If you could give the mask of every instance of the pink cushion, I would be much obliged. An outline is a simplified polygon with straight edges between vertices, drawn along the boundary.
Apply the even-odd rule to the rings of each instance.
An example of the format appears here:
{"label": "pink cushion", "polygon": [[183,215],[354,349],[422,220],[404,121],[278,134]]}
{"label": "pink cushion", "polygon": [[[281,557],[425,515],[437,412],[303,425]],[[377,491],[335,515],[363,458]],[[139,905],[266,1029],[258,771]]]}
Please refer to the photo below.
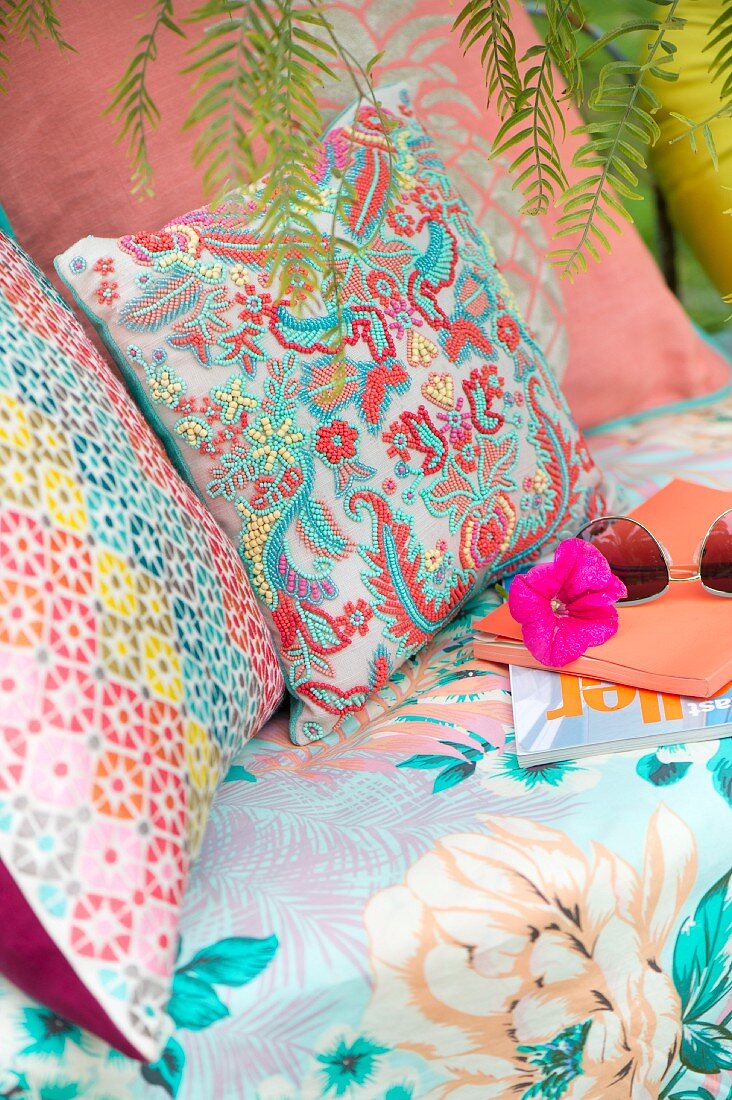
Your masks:
{"label": "pink cushion", "polygon": [[[14,38],[7,44],[9,94],[0,98],[0,125],[3,133],[16,135],[16,140],[4,144],[0,199],[18,240],[40,266],[53,279],[53,255],[93,227],[96,233],[113,236],[126,232],[130,224],[153,225],[165,220],[173,210],[198,205],[202,194],[201,173],[192,168],[193,133],[181,131],[190,101],[186,91],[192,78],[179,75],[190,59],[185,55],[189,43],[169,32],[163,32],[158,60],[151,68],[151,93],[161,112],[161,125],[149,138],[150,153],[156,172],[154,197],[140,199],[130,193],[130,170],[124,145],[115,142],[116,130],[112,117],[103,113],[110,100],[110,88],[123,73],[139,37],[150,28],[148,5],[123,3],[102,6],[92,2],[61,0],[57,7],[65,35],[78,52],[62,52],[45,39],[39,48]],[[197,7],[195,0],[176,2],[176,18],[183,19]]]}
{"label": "pink cushion", "polygon": [[[122,71],[138,37],[147,26],[127,5],[98,6],[63,0],[59,6],[65,30],[79,54],[61,54],[50,44],[10,43],[10,93],[0,99],[0,128],[24,136],[5,150],[0,198],[21,242],[49,273],[53,256],[86,232],[105,237],[162,223],[179,210],[197,206],[202,198],[199,172],[191,167],[192,134],[180,130],[189,99],[180,93],[190,79],[180,76],[187,44],[170,34],[161,41],[161,57],[154,67],[152,90],[163,116],[162,128],[151,137],[150,148],[157,170],[155,198],[140,201],[129,194],[129,171],[122,146],[115,145],[113,121],[101,113],[108,100],[108,89]],[[611,254],[572,284],[562,284],[570,357],[563,389],[581,426],[712,392],[728,383],[729,365],[697,335],[632,226],[627,226]],[[458,161],[467,149],[476,158],[497,130],[495,111],[485,111],[485,88],[477,50],[462,58],[457,36],[449,30],[455,13],[440,0],[397,0],[385,6],[380,0],[342,0],[329,7],[354,52],[365,59],[385,49],[379,72],[380,81],[407,77],[417,110],[454,145],[454,156],[445,157],[471,204],[476,205]],[[553,280],[536,245],[536,228],[517,236],[507,255],[501,253],[494,226],[489,226],[508,280],[530,279],[519,303],[556,369],[553,347],[562,345],[556,291],[542,291]],[[529,18],[519,8],[512,23],[521,49],[536,38]],[[195,8],[195,0],[183,0],[176,10],[181,18]],[[505,204],[505,188],[491,186],[491,194]],[[578,139],[567,138],[567,162]],[[43,71],[43,98],[38,95],[38,73]],[[551,235],[553,216],[544,221],[546,236]],[[570,129],[579,119],[570,111]]]}

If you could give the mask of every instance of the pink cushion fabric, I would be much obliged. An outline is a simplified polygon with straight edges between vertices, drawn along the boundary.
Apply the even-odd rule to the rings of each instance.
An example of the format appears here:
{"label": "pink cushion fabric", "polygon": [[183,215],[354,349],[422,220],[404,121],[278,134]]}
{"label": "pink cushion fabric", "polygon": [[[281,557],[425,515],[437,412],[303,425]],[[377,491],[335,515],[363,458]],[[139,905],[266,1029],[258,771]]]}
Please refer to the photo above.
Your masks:
{"label": "pink cushion fabric", "polygon": [[[92,227],[97,233],[113,236],[126,232],[130,224],[153,225],[165,220],[174,210],[199,204],[202,192],[201,173],[192,167],[193,133],[181,131],[190,101],[186,93],[192,78],[181,76],[189,43],[164,30],[158,60],[151,68],[150,88],[161,113],[161,127],[150,135],[150,155],[156,170],[154,197],[139,198],[130,194],[130,170],[124,145],[115,142],[116,130],[112,117],[103,113],[110,100],[110,90],[134,54],[136,41],[151,25],[150,5],[137,3],[100,5],[92,0],[62,0],[56,5],[65,36],[78,52],[62,52],[46,39],[38,46],[13,38],[4,49],[8,56],[8,96],[0,96],[0,129],[15,139],[4,143],[0,199],[18,240],[49,277],[53,278],[53,255]],[[196,0],[180,0],[175,7],[177,19],[186,18],[197,6]]]}
{"label": "pink cushion fabric", "polygon": [[[504,249],[495,225],[507,211],[517,225],[501,168],[483,178],[485,150],[499,123],[493,111],[485,112],[485,89],[477,50],[463,59],[456,35],[449,30],[455,13],[440,0],[342,0],[329,7],[350,47],[364,60],[385,49],[379,72],[380,81],[406,78],[417,110],[439,137],[453,146],[439,149],[473,208],[490,193],[494,223],[486,223],[506,276],[555,371],[564,363],[563,342],[568,335],[570,360],[563,388],[581,427],[662,404],[710,393],[728,383],[729,365],[697,335],[634,229],[626,226],[611,255],[572,284],[563,284],[567,334],[562,323],[561,296],[545,261],[546,238],[551,235],[553,217],[510,234]],[[22,243],[49,274],[53,256],[89,230],[100,236],[118,236],[134,225],[142,228],[161,224],[179,210],[195,207],[202,200],[200,173],[191,167],[192,135],[179,130],[189,99],[180,94],[188,79],[178,75],[185,62],[185,43],[168,33],[154,69],[152,88],[164,122],[149,144],[157,170],[155,198],[140,201],[129,194],[129,172],[122,147],[115,144],[113,123],[101,114],[110,86],[122,71],[137,38],[146,26],[127,5],[106,6],[102,15],[96,4],[62,0],[59,8],[66,34],[80,52],[60,55],[53,45],[10,44],[10,94],[0,98],[0,128],[23,136],[6,147],[0,198]],[[528,16],[517,9],[513,24],[521,49],[536,37]],[[176,9],[181,18],[195,7],[195,0],[184,0]],[[471,193],[467,176],[475,163],[477,193]],[[578,139],[567,138],[567,162]],[[480,222],[491,213],[475,209]],[[570,129],[579,119],[570,111]],[[37,94],[43,72],[43,97]]]}

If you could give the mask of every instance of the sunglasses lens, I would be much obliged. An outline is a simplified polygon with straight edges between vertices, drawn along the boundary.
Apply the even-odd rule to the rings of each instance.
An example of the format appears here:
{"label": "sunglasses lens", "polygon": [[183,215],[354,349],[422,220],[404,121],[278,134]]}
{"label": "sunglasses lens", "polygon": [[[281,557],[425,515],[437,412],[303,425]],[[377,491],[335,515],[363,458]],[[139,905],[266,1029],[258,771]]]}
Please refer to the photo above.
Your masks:
{"label": "sunglasses lens", "polygon": [[701,579],[706,587],[716,592],[732,595],[732,509],[717,519],[711,528],[705,542],[699,568]]}
{"label": "sunglasses lens", "polygon": [[626,585],[627,595],[620,603],[644,600],[658,595],[665,591],[669,583],[669,571],[661,549],[649,532],[635,521],[625,518],[607,518],[594,521],[582,530],[578,537],[593,544],[605,557],[613,574]]}

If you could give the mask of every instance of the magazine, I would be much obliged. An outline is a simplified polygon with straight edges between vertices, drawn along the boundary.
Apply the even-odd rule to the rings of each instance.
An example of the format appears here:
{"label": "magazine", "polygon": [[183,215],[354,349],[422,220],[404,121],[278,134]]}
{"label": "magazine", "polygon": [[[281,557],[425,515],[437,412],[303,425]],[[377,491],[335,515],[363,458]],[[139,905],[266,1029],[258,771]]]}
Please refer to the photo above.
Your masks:
{"label": "magazine", "polygon": [[556,672],[512,665],[510,672],[517,758],[520,764],[526,767],[610,752],[645,749],[682,742],[690,743],[732,735],[732,683],[728,684],[710,699],[684,697]]}

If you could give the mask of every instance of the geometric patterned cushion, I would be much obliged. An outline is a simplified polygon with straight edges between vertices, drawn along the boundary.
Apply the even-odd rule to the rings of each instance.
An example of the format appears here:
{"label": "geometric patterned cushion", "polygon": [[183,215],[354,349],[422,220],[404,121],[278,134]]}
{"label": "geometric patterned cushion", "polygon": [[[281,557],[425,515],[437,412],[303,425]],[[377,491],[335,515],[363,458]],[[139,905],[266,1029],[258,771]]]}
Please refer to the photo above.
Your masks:
{"label": "geometric patterned cushion", "polygon": [[236,554],[200,502],[174,472],[149,428],[54,291],[13,244],[0,235],[0,909],[0,970],[24,990],[134,1057],[156,1059],[170,1029],[165,1012],[176,951],[178,919],[190,861],[200,845],[212,796],[235,751],[261,727],[281,696],[282,680],[267,632]]}
{"label": "geometric patterned cushion", "polygon": [[[335,729],[455,615],[474,590],[516,569],[604,505],[603,485],[543,355],[524,324],[489,247],[453,186],[431,140],[414,117],[404,86],[391,86],[379,95],[393,122],[391,154],[379,112],[355,104],[325,135],[316,171],[319,227],[326,236],[336,227],[335,248],[344,343],[343,356],[333,353],[338,314],[327,292],[300,316],[295,305],[314,277],[305,255],[286,294],[270,283],[268,250],[258,231],[255,202],[248,196],[179,217],[162,229],[111,239],[86,237],[57,259],[58,268],[144,394],[144,405],[183,467],[207,495],[215,515],[240,550],[277,636],[294,703],[292,738],[303,744]],[[339,201],[339,172],[349,177],[354,201]],[[393,171],[398,192],[391,210],[386,208],[388,172]]]}

